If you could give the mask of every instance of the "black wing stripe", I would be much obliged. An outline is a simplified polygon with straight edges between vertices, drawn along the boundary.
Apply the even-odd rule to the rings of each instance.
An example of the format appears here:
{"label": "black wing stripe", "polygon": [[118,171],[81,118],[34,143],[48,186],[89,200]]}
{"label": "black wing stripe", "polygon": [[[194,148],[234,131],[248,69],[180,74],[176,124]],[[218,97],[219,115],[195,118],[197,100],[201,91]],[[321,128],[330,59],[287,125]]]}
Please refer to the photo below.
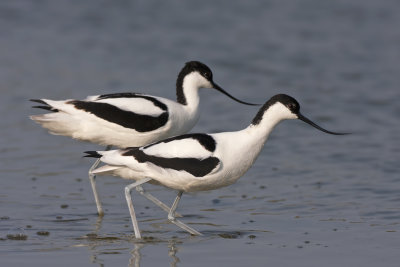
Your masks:
{"label": "black wing stripe", "polygon": [[203,160],[195,158],[164,158],[155,156],[151,156],[146,154],[141,150],[136,148],[128,150],[121,155],[126,156],[132,156],[140,163],[148,162],[158,166],[162,168],[175,170],[180,171],[185,171],[191,174],[196,177],[202,177],[210,173],[220,162],[218,158],[214,157],[209,157]]}
{"label": "black wing stripe", "polygon": [[38,108],[47,110],[55,112],[58,112],[58,110],[53,108],[50,106],[32,106],[32,108]]}
{"label": "black wing stripe", "polygon": [[30,101],[38,103],[43,104],[48,106],[48,104],[44,101],[40,99],[30,99]]}
{"label": "black wing stripe", "polygon": [[144,147],[144,149],[148,148],[154,145],[161,143],[166,143],[171,142],[176,140],[189,139],[194,139],[198,141],[205,149],[211,152],[214,152],[216,148],[216,142],[213,137],[209,135],[200,133],[193,133],[191,134],[185,134],[165,139],[151,144]]}
{"label": "black wing stripe", "polygon": [[112,123],[115,123],[127,128],[133,129],[139,132],[147,132],[155,130],[165,125],[168,121],[168,112],[164,112],[157,117],[139,114],[132,112],[123,110],[116,107],[110,104],[98,102],[90,102],[86,101],[72,100],[67,103],[74,105],[78,109],[84,110]]}
{"label": "black wing stripe", "polygon": [[142,98],[152,102],[154,105],[158,107],[164,111],[167,111],[167,106],[163,103],[156,99],[150,96],[143,95],[135,93],[116,93],[112,94],[105,94],[101,95],[96,99],[98,100],[114,98]]}

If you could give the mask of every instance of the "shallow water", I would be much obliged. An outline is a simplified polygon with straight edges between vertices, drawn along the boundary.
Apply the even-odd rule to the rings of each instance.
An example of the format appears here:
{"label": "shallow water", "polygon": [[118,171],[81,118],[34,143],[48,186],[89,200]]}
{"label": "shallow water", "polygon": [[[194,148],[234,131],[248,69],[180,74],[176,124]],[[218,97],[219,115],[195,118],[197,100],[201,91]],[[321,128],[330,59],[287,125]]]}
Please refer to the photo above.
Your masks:
{"label": "shallow water", "polygon": [[[214,1],[210,3],[195,1],[135,1],[1,1],[0,6],[0,111],[2,115],[0,122],[0,253],[2,266],[78,265],[127,266],[267,266],[398,266],[398,252],[400,248],[399,105],[400,63],[399,4],[395,1],[354,0],[350,1],[272,1]],[[245,101],[263,102],[276,93],[288,93],[300,102],[304,114],[329,130],[354,132],[349,136],[329,136],[294,120],[284,122],[276,128],[253,168],[233,186],[214,191],[183,195],[178,211],[186,216],[183,220],[203,233],[203,237],[193,237],[166,222],[166,214],[141,197],[133,195],[144,240],[134,240],[123,192],[126,181],[110,177],[97,178],[98,189],[107,215],[98,219],[87,173],[92,160],[81,158],[85,150],[102,149],[95,145],[77,142],[66,137],[52,136],[28,119],[28,115],[42,112],[31,109],[30,98],[65,99],[110,92],[136,91],[173,98],[176,75],[185,62],[194,58],[212,67],[215,81],[232,94]],[[257,108],[240,105],[215,92],[202,90],[201,118],[193,132],[229,131],[246,127],[257,112]],[[172,203],[176,193],[160,187],[147,186],[148,190],[167,203]]]}

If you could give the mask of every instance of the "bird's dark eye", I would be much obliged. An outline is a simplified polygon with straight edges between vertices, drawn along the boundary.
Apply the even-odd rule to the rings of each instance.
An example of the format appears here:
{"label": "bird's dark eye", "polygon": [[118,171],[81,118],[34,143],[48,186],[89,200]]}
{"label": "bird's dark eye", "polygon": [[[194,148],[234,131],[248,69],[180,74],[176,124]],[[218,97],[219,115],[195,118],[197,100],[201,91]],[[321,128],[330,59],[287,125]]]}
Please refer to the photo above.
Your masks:
{"label": "bird's dark eye", "polygon": [[203,75],[205,78],[210,79],[211,77],[211,73],[207,72],[204,72]]}
{"label": "bird's dark eye", "polygon": [[297,109],[297,105],[293,103],[290,103],[289,102],[288,107],[291,111],[296,111]]}

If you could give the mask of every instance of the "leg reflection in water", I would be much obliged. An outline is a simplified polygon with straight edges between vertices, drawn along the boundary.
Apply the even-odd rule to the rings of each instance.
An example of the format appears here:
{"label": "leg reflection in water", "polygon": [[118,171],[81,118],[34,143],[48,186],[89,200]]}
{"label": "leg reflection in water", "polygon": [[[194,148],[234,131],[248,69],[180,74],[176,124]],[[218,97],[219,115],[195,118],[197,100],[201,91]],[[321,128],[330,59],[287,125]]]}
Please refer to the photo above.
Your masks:
{"label": "leg reflection in water", "polygon": [[[140,267],[141,261],[142,256],[141,249],[145,247],[147,245],[144,243],[135,243],[134,246],[133,250],[131,252],[131,258],[130,258],[128,266],[131,267]],[[168,243],[168,256],[172,258],[172,260],[170,266],[172,267],[176,267],[180,260],[177,256],[178,249],[176,245],[176,240],[169,240]]]}

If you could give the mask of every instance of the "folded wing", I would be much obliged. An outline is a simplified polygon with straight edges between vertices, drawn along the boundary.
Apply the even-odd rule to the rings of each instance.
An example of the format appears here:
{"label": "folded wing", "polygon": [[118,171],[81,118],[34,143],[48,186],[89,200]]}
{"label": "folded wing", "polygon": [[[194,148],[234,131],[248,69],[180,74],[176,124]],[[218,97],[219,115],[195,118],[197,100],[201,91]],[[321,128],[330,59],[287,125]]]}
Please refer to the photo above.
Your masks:
{"label": "folded wing", "polygon": [[188,134],[171,138],[143,147],[138,147],[123,149],[117,151],[103,152],[102,161],[109,165],[126,166],[134,170],[141,171],[148,174],[155,173],[162,173],[166,171],[177,175],[185,175],[189,174],[195,177],[203,177],[212,173],[218,170],[220,166],[220,160],[214,155],[215,147],[215,141],[212,136],[205,134]]}

